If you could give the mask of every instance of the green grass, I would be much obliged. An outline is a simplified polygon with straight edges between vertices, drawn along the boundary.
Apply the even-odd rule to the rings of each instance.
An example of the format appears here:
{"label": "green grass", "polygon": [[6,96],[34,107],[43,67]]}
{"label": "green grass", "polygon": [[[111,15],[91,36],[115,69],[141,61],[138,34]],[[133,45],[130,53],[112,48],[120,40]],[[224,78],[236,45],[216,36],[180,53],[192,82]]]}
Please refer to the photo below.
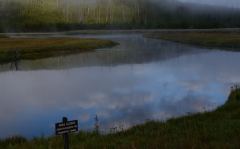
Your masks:
{"label": "green grass", "polygon": [[71,54],[82,52],[85,52],[92,51],[98,48],[110,47],[116,45],[117,43],[107,40],[93,39],[89,39],[67,38],[48,38],[44,39],[22,38],[0,38],[0,63],[5,63],[13,61],[17,58],[18,59],[26,59],[31,60],[49,57]]}
{"label": "green grass", "polygon": [[[145,124],[136,126],[128,130],[114,134],[100,135],[93,133],[81,132],[77,134],[71,135],[71,149],[88,148],[106,148],[127,149],[144,148],[142,149],[150,148],[154,149],[163,148],[168,148],[173,149],[177,148],[182,149],[203,149],[201,148],[212,149],[239,148],[240,144],[240,89],[237,89],[232,91],[227,102],[222,106],[212,112],[207,112],[199,114],[190,115],[179,118],[171,119],[166,122],[148,122]],[[9,149],[58,149],[63,147],[62,137],[41,138],[37,138],[29,141],[21,137],[8,138],[8,139],[0,141],[0,148]]]}
{"label": "green grass", "polygon": [[240,51],[240,33],[238,32],[186,32],[182,31],[184,32],[159,32],[151,34],[147,34],[146,37],[154,38],[159,39],[172,41],[176,42],[189,44],[206,47],[217,48],[226,49],[224,50]]}

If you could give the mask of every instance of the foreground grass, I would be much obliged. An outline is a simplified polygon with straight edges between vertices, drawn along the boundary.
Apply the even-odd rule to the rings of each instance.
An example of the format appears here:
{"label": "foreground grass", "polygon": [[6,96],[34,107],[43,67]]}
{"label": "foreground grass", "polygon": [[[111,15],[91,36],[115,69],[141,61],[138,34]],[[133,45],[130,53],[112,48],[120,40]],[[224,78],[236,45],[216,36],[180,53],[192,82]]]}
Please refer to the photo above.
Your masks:
{"label": "foreground grass", "polygon": [[218,48],[223,48],[227,50],[238,51],[240,51],[240,33],[238,32],[192,32],[183,31],[181,32],[159,32],[150,34],[146,34],[146,37],[154,38],[159,39],[166,40],[183,43],[201,46],[207,47]]}
{"label": "foreground grass", "polygon": [[[120,149],[151,148],[155,149],[160,148],[180,148],[185,149],[202,148],[207,149],[235,148],[239,148],[240,144],[240,89],[236,89],[231,93],[227,102],[216,110],[212,112],[208,112],[169,120],[166,122],[149,122],[143,125],[136,126],[126,131],[114,134],[100,135],[93,133],[86,133],[82,132],[71,136],[71,149],[88,148],[113,148]],[[63,147],[62,137],[40,138],[34,139],[30,141],[20,137],[16,137],[0,141],[0,148],[9,149],[58,149]]]}
{"label": "foreground grass", "polygon": [[67,38],[55,38],[39,39],[33,38],[35,39],[25,38],[7,38],[3,36],[2,35],[2,39],[0,36],[0,63],[12,62],[12,61],[24,59],[29,59],[31,60],[43,58],[63,55],[77,53],[82,52],[91,51],[98,48],[110,47],[115,45],[117,44],[113,42],[108,40],[93,39],[89,39]]}

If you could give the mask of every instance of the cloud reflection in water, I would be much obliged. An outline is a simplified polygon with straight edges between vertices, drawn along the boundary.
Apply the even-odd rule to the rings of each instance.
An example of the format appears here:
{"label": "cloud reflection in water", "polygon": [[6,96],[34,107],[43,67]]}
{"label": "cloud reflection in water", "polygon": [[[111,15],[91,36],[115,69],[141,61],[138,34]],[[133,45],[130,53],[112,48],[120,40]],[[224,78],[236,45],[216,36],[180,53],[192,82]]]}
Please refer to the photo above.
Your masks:
{"label": "cloud reflection in water", "polygon": [[24,71],[13,72],[9,71],[0,73],[0,93],[1,95],[0,116],[1,121],[0,126],[0,137],[19,134],[29,137],[36,136],[43,134],[48,135],[53,134],[53,126],[55,122],[60,121],[62,116],[67,116],[71,119],[80,119],[80,129],[93,129],[95,113],[99,116],[101,128],[106,129],[122,124],[126,127],[141,123],[148,119],[163,120],[172,117],[198,112],[205,110],[211,110],[222,104],[226,101],[230,85],[240,81],[240,69],[237,69],[240,62],[240,53],[213,51],[212,52],[193,54],[189,54],[162,61],[152,61],[148,63],[118,65],[110,67],[108,66],[97,66],[73,68],[69,69]]}

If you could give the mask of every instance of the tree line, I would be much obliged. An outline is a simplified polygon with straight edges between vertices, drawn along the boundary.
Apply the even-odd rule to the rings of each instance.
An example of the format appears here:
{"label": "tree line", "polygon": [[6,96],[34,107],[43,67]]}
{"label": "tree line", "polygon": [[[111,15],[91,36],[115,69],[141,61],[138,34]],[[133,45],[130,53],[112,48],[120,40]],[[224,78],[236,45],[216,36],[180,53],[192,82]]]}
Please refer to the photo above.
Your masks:
{"label": "tree line", "polygon": [[[9,0],[0,2],[0,32],[9,31],[50,31],[57,30],[80,29],[118,29],[167,28],[199,28],[240,27],[240,10],[220,9],[210,7],[202,10],[197,7],[199,6],[190,6],[175,2],[171,3],[167,2],[167,0],[163,0],[159,3],[149,0],[95,0],[91,3],[84,0]],[[194,10],[196,7],[197,11]]]}

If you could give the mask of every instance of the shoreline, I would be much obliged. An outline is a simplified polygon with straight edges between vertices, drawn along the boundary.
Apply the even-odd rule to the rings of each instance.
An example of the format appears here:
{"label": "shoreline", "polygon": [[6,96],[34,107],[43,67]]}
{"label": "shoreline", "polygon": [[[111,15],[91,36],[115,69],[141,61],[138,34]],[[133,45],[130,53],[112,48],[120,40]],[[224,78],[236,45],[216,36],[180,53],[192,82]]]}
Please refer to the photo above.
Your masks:
{"label": "shoreline", "polygon": [[53,38],[55,36],[60,36],[83,35],[91,35],[114,34],[143,34],[141,35],[147,38],[157,39],[169,41],[186,44],[212,49],[217,48],[228,51],[240,51],[240,28],[219,28],[217,29],[144,29],[122,30],[78,30],[58,32],[47,32],[19,33],[0,33],[0,37],[2,35],[8,36],[14,38],[22,37],[25,38],[37,35],[44,37],[45,36],[49,36]]}
{"label": "shoreline", "polygon": [[206,32],[202,31],[197,32],[195,31],[191,31],[187,32],[181,31],[183,32],[162,32],[150,33],[143,35],[147,38],[157,39],[169,41],[179,43],[185,44],[212,49],[218,48],[222,50],[231,51],[240,51],[240,32],[228,31],[208,31]]}
{"label": "shoreline", "polygon": [[[226,103],[213,111],[189,115],[170,119],[165,122],[151,121],[141,125],[137,125],[127,130],[111,134],[101,134],[94,132],[80,132],[76,134],[72,134],[70,138],[70,144],[71,148],[77,148],[81,147],[86,148],[123,148],[144,148],[199,148],[199,146],[206,148],[234,148],[239,147],[240,143],[239,141],[240,123],[240,88],[233,89],[233,87]],[[11,148],[22,148],[26,149],[31,148],[62,148],[62,136],[53,136],[48,138],[35,138],[31,140],[28,140],[22,137],[17,137],[7,138],[3,140],[0,140],[0,146],[6,149]]]}
{"label": "shoreline", "polygon": [[112,47],[113,46],[117,45],[118,43],[108,40],[101,39],[87,38],[53,38],[14,38],[2,37],[4,38],[0,38],[0,45],[1,43],[0,52],[0,62],[1,64],[6,63],[13,62],[21,60],[33,60],[51,57],[61,56],[66,55],[84,52],[88,52],[96,50],[95,49]]}
{"label": "shoreline", "polygon": [[109,33],[137,33],[154,32],[152,33],[159,32],[197,32],[240,32],[240,28],[213,28],[209,29],[112,29],[92,29],[74,30],[65,31],[49,32],[4,32],[0,33],[0,35],[45,35],[64,34],[72,33],[87,34],[91,34],[96,33],[100,34]]}

